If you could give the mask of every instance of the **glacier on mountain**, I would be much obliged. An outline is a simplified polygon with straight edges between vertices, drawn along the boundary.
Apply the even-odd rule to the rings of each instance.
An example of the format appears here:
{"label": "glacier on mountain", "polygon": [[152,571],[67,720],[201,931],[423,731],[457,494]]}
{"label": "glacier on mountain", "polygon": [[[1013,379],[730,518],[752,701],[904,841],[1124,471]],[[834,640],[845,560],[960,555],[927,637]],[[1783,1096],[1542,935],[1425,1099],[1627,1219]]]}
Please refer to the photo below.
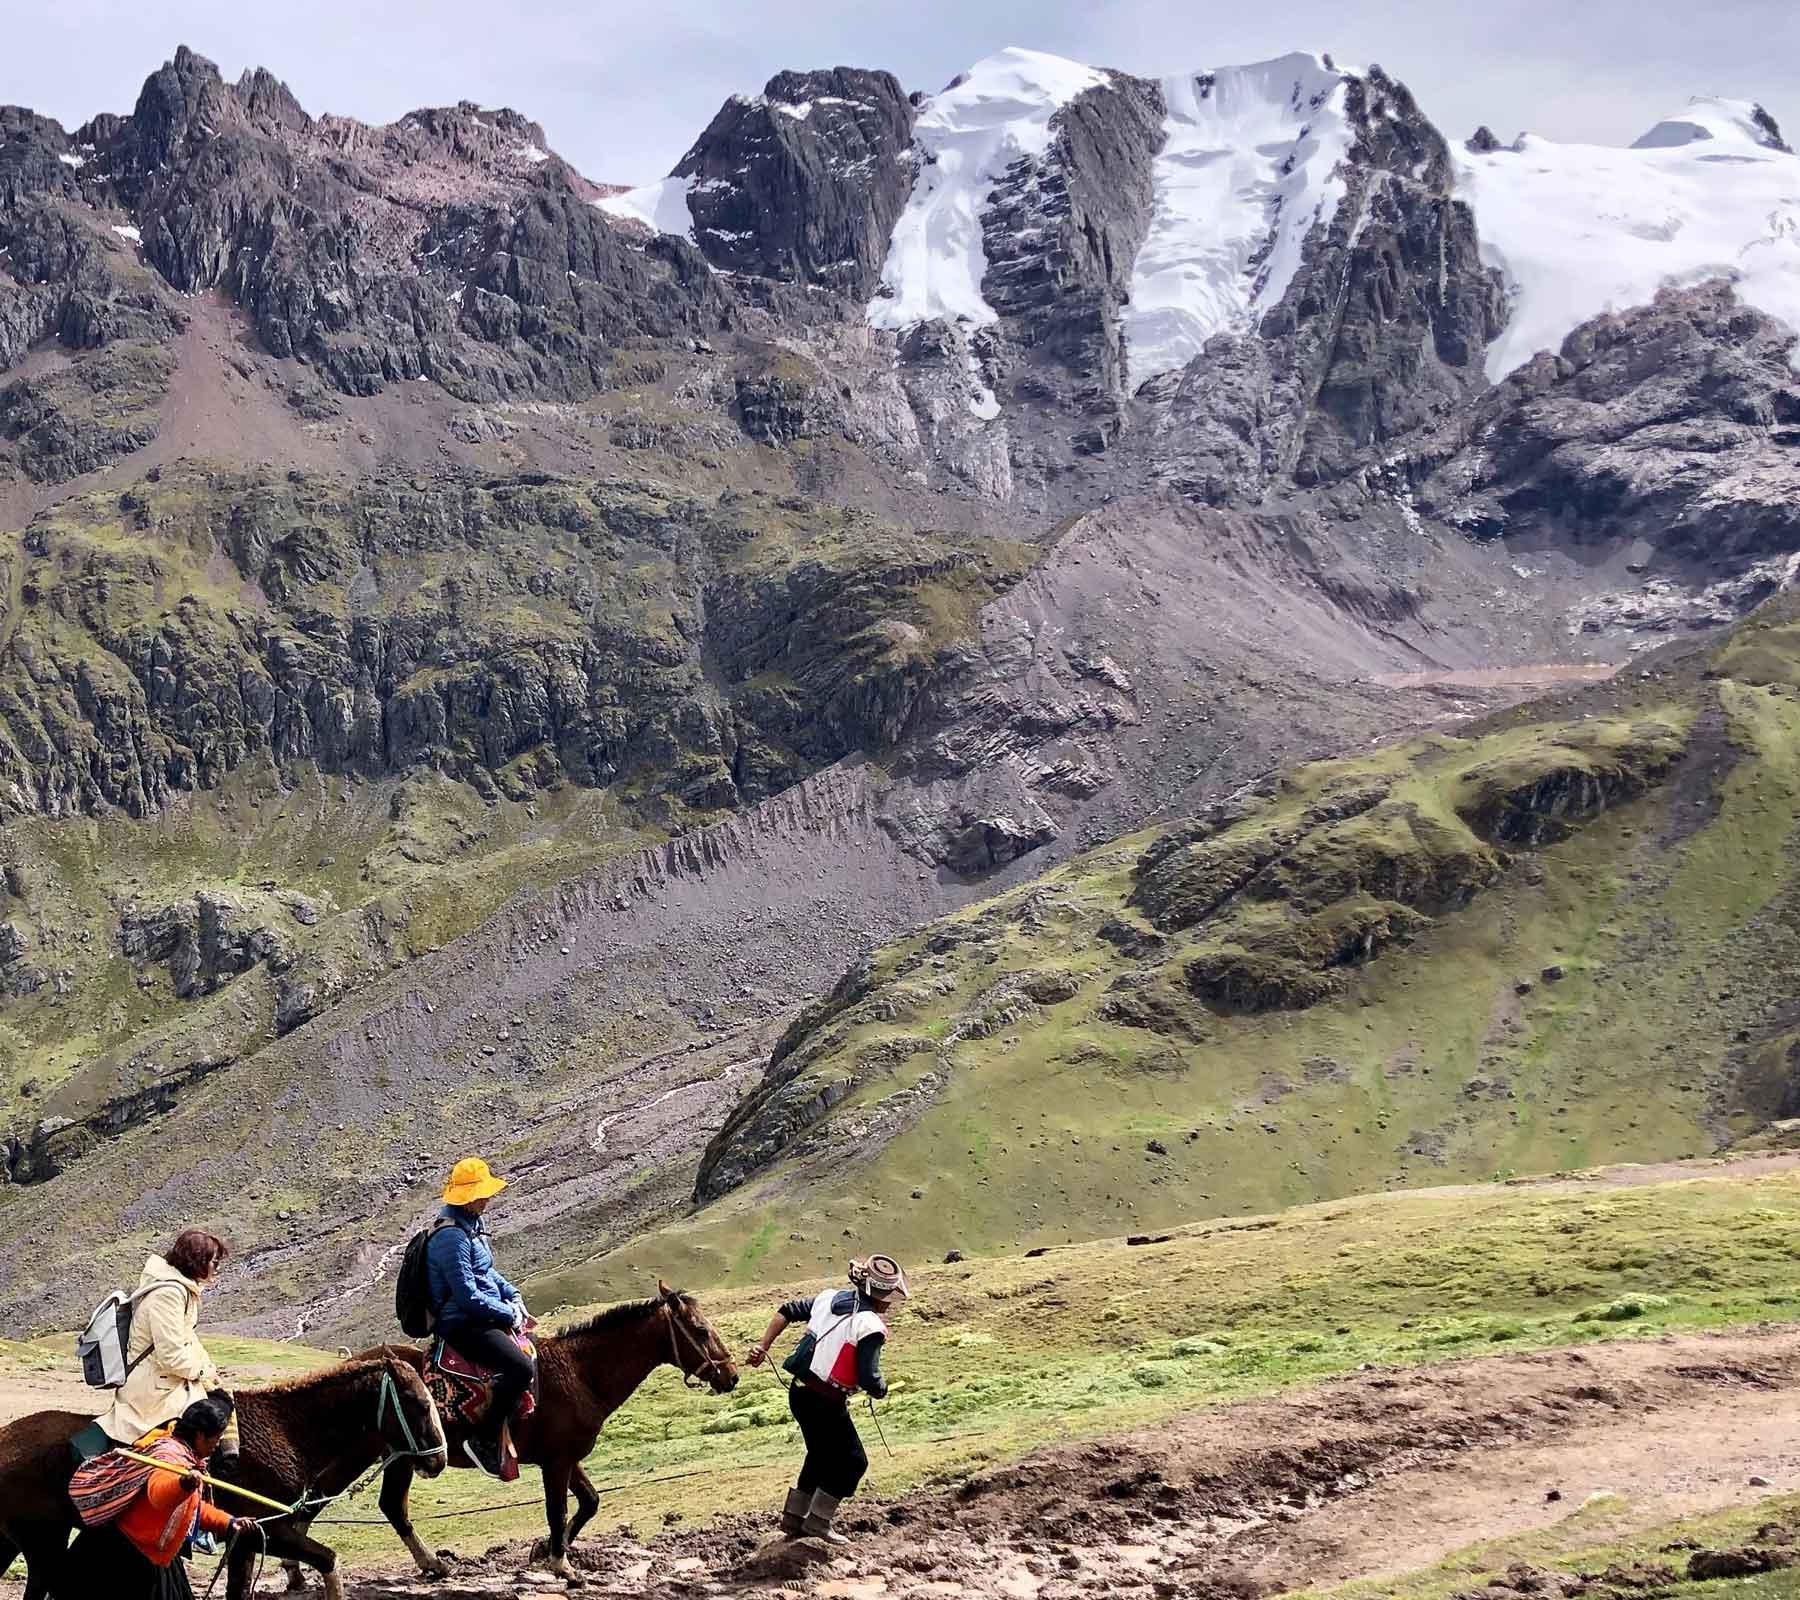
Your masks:
{"label": "glacier on mountain", "polygon": [[1771,120],[1747,101],[1697,100],[1682,112],[1661,122],[1629,148],[1557,143],[1526,134],[1510,148],[1457,154],[1457,190],[1474,209],[1484,259],[1503,272],[1512,301],[1508,324],[1488,350],[1487,374],[1497,380],[1544,349],[1555,350],[1570,332],[1594,315],[1649,303],[1660,289],[1722,277],[1746,302],[1800,331],[1800,158],[1782,147]]}
{"label": "glacier on mountain", "polygon": [[1161,80],[1166,106],[1165,143],[1153,166],[1154,207],[1150,231],[1136,258],[1124,324],[1133,384],[1186,365],[1216,332],[1248,329],[1284,296],[1301,264],[1304,243],[1316,226],[1329,226],[1346,190],[1338,169],[1348,155],[1354,132],[1344,110],[1348,76],[1311,54],[1292,54],[1276,60]]}
{"label": "glacier on mountain", "polygon": [[981,61],[924,105],[913,132],[924,162],[910,198],[893,231],[878,293],[868,306],[868,319],[874,327],[899,330],[939,317],[979,325],[998,320],[980,289],[987,267],[981,218],[994,185],[1014,162],[1042,155],[1050,143],[1050,120],[1069,100],[1107,81],[1100,72],[1061,57],[1009,47]]}

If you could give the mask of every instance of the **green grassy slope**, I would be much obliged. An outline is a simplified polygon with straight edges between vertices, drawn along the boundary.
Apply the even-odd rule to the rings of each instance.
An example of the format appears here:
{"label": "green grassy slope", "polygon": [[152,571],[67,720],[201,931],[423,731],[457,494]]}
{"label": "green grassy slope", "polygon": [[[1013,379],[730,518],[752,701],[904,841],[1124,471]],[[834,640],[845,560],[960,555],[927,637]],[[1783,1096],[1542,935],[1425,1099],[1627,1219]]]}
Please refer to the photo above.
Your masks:
{"label": "green grassy slope", "polygon": [[1800,810],[1800,634],[1786,600],[1764,610],[1720,645],[1468,730],[1299,770],[1192,823],[1124,839],[892,946],[795,1025],[759,1098],[741,1105],[702,1171],[719,1188],[742,1167],[749,1179],[691,1217],[554,1281],[567,1299],[610,1293],[655,1267],[700,1283],[746,1282],[792,1268],[847,1239],[878,1241],[912,1259],[1051,1243],[1382,1188],[1706,1151],[1790,1109],[1788,991],[1800,899],[1793,840]]}

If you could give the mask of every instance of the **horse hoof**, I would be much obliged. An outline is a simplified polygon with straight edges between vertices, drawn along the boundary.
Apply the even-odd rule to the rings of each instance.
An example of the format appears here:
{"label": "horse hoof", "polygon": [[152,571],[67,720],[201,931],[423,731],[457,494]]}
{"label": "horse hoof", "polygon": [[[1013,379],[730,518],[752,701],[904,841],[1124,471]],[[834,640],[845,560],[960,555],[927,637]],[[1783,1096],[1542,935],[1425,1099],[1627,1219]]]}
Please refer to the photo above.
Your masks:
{"label": "horse hoof", "polygon": [[573,1579],[576,1575],[575,1571],[566,1556],[551,1561],[550,1570],[554,1576],[565,1579]]}

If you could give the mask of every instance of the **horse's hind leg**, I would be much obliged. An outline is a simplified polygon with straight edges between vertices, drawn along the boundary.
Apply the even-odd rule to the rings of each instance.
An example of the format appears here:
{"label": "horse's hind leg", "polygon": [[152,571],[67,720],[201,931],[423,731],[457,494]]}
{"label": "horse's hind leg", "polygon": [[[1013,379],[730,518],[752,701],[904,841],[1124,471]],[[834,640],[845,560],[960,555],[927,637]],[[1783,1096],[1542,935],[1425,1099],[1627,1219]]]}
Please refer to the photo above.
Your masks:
{"label": "horse's hind leg", "polygon": [[299,1562],[290,1560],[281,1563],[287,1578],[287,1591],[291,1593],[303,1591],[307,1587],[304,1571]]}
{"label": "horse's hind leg", "polygon": [[561,1578],[574,1576],[567,1555],[568,1540],[566,1530],[567,1502],[573,1465],[561,1462],[542,1466],[552,1572]]}
{"label": "horse's hind leg", "polygon": [[599,1494],[581,1465],[577,1464],[573,1471],[571,1485],[576,1501],[576,1511],[567,1531],[567,1545],[572,1546],[578,1536],[597,1512],[601,1503]]}

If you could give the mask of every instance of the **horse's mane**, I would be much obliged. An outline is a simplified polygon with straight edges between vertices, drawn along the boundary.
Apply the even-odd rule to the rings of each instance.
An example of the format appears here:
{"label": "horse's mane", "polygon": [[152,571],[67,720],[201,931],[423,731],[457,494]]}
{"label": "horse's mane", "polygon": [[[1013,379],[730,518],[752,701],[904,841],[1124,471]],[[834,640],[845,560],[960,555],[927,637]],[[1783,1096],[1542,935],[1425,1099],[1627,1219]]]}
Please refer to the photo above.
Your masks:
{"label": "horse's mane", "polygon": [[[654,1313],[664,1302],[663,1297],[657,1296],[642,1300],[622,1303],[605,1309],[585,1321],[560,1330],[554,1337],[565,1338],[609,1331],[619,1326],[639,1321]],[[672,1291],[672,1298],[691,1308],[695,1303],[692,1296],[682,1291]]]}
{"label": "horse's mane", "polygon": [[309,1389],[327,1380],[352,1375],[384,1366],[391,1358],[384,1353],[362,1352],[323,1367],[276,1382],[247,1386],[240,1394],[254,1394],[259,1397],[280,1397]]}

